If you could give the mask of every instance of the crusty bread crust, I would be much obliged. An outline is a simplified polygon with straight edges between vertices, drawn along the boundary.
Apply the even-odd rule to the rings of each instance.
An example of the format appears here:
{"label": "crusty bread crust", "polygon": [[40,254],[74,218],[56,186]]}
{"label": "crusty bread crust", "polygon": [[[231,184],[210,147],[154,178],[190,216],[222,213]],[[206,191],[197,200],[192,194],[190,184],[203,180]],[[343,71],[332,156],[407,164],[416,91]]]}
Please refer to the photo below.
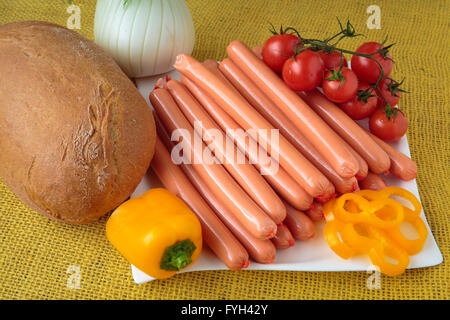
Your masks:
{"label": "crusty bread crust", "polygon": [[148,168],[153,155],[156,134],[154,120],[149,107],[134,85],[110,56],[96,44],[77,33],[60,26],[45,22],[28,21],[0,25],[0,177],[22,201],[38,212],[65,222],[77,224],[92,222],[113,209],[129,197],[140,181]]}

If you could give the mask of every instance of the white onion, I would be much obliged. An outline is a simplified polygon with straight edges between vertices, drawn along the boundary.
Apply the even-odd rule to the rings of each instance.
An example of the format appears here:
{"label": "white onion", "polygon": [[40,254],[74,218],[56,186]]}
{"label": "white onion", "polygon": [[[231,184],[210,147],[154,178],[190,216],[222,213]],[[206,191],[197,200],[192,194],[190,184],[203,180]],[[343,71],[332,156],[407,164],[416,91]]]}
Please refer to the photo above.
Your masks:
{"label": "white onion", "polygon": [[194,46],[195,36],[192,17],[184,0],[98,0],[96,9],[94,27],[95,42],[102,47],[112,55],[127,75],[131,77],[142,77],[165,73],[173,69],[176,56],[181,53],[191,54]]}

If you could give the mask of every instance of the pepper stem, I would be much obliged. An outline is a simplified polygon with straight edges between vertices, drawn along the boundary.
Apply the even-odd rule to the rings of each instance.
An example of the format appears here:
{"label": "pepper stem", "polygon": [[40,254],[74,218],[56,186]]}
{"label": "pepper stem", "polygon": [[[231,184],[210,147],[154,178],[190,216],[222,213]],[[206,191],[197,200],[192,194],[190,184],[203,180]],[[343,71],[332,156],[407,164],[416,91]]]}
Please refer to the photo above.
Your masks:
{"label": "pepper stem", "polygon": [[169,247],[167,247],[161,260],[160,269],[171,271],[178,271],[184,268],[192,262],[191,257],[196,248],[195,244],[189,239],[185,239],[187,240],[180,241]]}

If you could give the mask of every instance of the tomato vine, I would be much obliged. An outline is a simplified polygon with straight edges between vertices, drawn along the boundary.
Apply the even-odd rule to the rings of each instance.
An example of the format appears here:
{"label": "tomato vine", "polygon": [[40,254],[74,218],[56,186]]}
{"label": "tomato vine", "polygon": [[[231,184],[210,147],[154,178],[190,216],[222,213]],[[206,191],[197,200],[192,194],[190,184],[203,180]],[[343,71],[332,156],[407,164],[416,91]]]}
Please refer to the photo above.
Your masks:
{"label": "tomato vine", "polygon": [[[303,37],[300,34],[295,28],[289,27],[284,29],[281,27],[280,33],[286,33],[290,31],[296,35],[300,40],[295,48],[295,54],[297,54],[304,50],[309,49],[316,51],[322,51],[329,53],[336,51],[341,53],[343,58],[343,53],[363,57],[374,61],[380,69],[380,74],[375,84],[371,84],[364,96],[368,96],[377,91],[379,92],[379,96],[385,101],[385,105],[383,111],[389,119],[393,116],[396,117],[397,109],[390,105],[386,98],[379,89],[379,85],[383,79],[388,79],[390,82],[388,89],[396,96],[398,92],[408,92],[398,87],[403,83],[403,80],[399,82],[384,74],[383,66],[381,64],[374,56],[378,54],[384,58],[393,61],[388,55],[390,49],[395,44],[393,43],[385,46],[387,38],[381,43],[378,51],[368,54],[362,53],[343,48],[337,45],[344,39],[361,36],[365,37],[365,34],[357,33],[355,28],[348,19],[345,26],[337,18],[340,29],[339,32],[323,40],[317,39],[311,39]],[[335,72],[335,79],[341,79],[339,73],[343,65],[343,59],[341,59],[341,64],[339,70]],[[272,34],[275,29],[272,24]]]}

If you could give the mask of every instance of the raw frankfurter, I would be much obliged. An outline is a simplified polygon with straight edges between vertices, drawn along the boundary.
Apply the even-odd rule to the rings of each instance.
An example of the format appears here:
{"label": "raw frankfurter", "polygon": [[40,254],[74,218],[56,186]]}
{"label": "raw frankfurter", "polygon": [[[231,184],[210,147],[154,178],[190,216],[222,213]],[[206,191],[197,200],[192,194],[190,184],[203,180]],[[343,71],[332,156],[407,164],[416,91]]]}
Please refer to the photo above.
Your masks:
{"label": "raw frankfurter", "polygon": [[321,118],[317,116],[305,102],[280,79],[278,75],[275,73],[242,42],[237,40],[230,43],[227,48],[227,52],[232,61],[279,107],[303,134],[316,148],[324,157],[332,167],[341,177],[350,178],[354,176],[358,170],[358,163],[346,148],[339,145],[339,138],[336,134]]}
{"label": "raw frankfurter", "polygon": [[159,138],[156,141],[155,154],[151,163],[151,167],[164,186],[170,191],[185,201],[190,208],[197,214],[202,226],[202,235],[206,243],[219,259],[223,261],[227,267],[233,270],[238,270],[248,265],[248,254],[246,250],[215,214],[195,188],[186,177],[180,168],[175,165],[171,160],[170,155]]}
{"label": "raw frankfurter", "polygon": [[355,176],[356,180],[361,180],[365,178],[367,176],[368,172],[369,171],[367,162],[347,143],[343,138],[340,142],[344,145],[345,145],[355,158],[358,162],[359,166],[359,169]]}
{"label": "raw frankfurter", "polygon": [[[219,65],[216,61],[212,60],[207,60],[203,62],[204,66],[213,73],[225,84],[239,95],[241,95],[238,89],[233,86],[233,85],[227,78],[219,69]],[[326,201],[334,197],[335,196],[333,184],[329,183],[327,189],[320,198]],[[218,108],[216,102],[212,109],[217,109],[217,112],[214,112],[215,114],[220,113],[219,118],[226,118],[230,119],[230,116],[226,112],[224,113],[221,108]],[[234,132],[230,134],[232,134],[235,141],[243,137],[236,136]],[[264,116],[256,107],[255,109],[263,116]],[[236,125],[236,129],[241,129],[237,124]],[[297,208],[300,210],[304,210],[304,206],[301,208]],[[233,119],[229,120],[236,123]],[[187,80],[192,83],[188,78]],[[253,139],[250,136],[249,139]],[[279,170],[283,170],[281,167]],[[191,84],[194,86],[196,84]],[[304,196],[301,197],[304,198]]]}
{"label": "raw frankfurter", "polygon": [[[354,177],[345,179],[336,173],[325,159],[317,150],[303,135],[297,128],[278,107],[274,102],[267,97],[236,65],[231,59],[226,58],[219,65],[220,70],[232,84],[263,117],[271,123],[274,127],[279,129],[281,134],[333,183],[337,191],[343,193],[352,192],[356,185],[356,181]],[[329,199],[322,199],[326,201]]]}
{"label": "raw frankfurter", "polygon": [[314,201],[310,209],[304,212],[313,222],[316,222],[324,220],[323,207],[322,203],[315,201]]}
{"label": "raw frankfurter", "polygon": [[[256,262],[266,264],[271,263],[274,261],[276,253],[276,249],[273,243],[269,240],[262,240],[254,237],[236,218],[224,203],[220,201],[220,197],[212,192],[206,183],[201,178],[191,166],[183,164],[180,165],[182,169],[191,182],[196,188],[203,198],[215,212],[219,218],[228,228],[247,250],[251,258]],[[171,149],[173,145],[167,132],[158,119],[156,120],[158,134],[167,148]]]}
{"label": "raw frankfurter", "polygon": [[278,225],[277,226],[277,232],[274,238],[271,239],[277,249],[286,249],[294,245],[295,241],[291,233],[287,227],[283,224],[282,223]]}
{"label": "raw frankfurter", "polygon": [[249,232],[247,228],[242,225],[229,210],[228,206],[224,205],[220,199],[212,192],[204,181],[192,167],[184,165],[183,168],[191,181],[197,188],[219,217],[238,239],[247,250],[251,258],[256,262],[266,264],[272,263],[274,261],[276,253],[276,248],[270,240],[265,240],[255,237]]}
{"label": "raw frankfurter", "polygon": [[181,80],[202,105],[209,114],[230,137],[236,143],[240,150],[246,154],[250,161],[262,173],[264,177],[281,197],[297,209],[302,210],[308,209],[312,203],[313,198],[302,189],[287,173],[281,166],[277,171],[272,170],[274,166],[278,166],[274,159],[270,158],[271,163],[267,164],[260,161],[258,154],[253,152],[248,146],[244,135],[237,134],[242,129],[231,117],[216,104],[214,100],[205,93],[186,77],[182,75]]}
{"label": "raw frankfurter", "polygon": [[367,176],[362,180],[359,183],[360,187],[362,190],[366,189],[378,191],[387,187],[386,183],[380,175],[370,172],[369,172]]}
{"label": "raw frankfurter", "polygon": [[415,178],[417,174],[417,166],[415,162],[411,159],[402,153],[371,133],[367,131],[370,136],[388,155],[391,161],[390,169],[389,170],[392,174],[401,179],[407,181],[411,180]]}
{"label": "raw frankfurter", "polygon": [[288,227],[295,239],[302,240],[307,240],[315,236],[315,228],[314,224],[310,218],[306,214],[301,211],[295,209],[287,204],[286,203],[287,215],[284,224]]}
{"label": "raw frankfurter", "polygon": [[342,110],[316,89],[306,92],[300,92],[299,94],[324,121],[325,121],[367,162],[369,169],[373,172],[377,173],[388,172],[390,165],[390,161],[389,157],[383,149],[377,145],[361,127]]}
{"label": "raw frankfurter", "polygon": [[287,170],[294,179],[313,197],[322,196],[325,192],[330,182],[282,136],[279,136],[278,144],[274,143],[268,138],[269,134],[262,134],[258,129],[263,129],[267,133],[273,134],[274,128],[255,110],[249,104],[245,99],[220,80],[217,76],[200,63],[190,56],[185,54],[180,54],[177,57],[174,67],[201,88],[209,95],[245,130],[254,129],[249,131],[250,135],[261,145],[267,146],[268,153],[273,156],[274,153],[279,154],[280,165]]}
{"label": "raw frankfurter", "polygon": [[[254,92],[247,97],[247,96],[243,94],[239,87],[233,85],[223,72],[220,70],[221,68],[217,62],[213,60],[206,60],[203,64],[206,68],[216,75],[220,80],[238,94],[246,98],[250,105],[254,107],[257,112],[266,120],[282,133],[283,133],[281,129],[272,123],[270,121],[265,115],[265,109],[260,107],[258,103],[254,104],[253,105],[254,99],[251,98],[256,96],[253,95]],[[331,199],[335,196],[335,191],[334,187],[331,183],[327,183],[327,189],[321,194],[323,195],[316,197],[325,202]],[[224,59],[227,60],[232,63],[230,59]],[[278,109],[275,105],[274,108]],[[265,99],[265,95],[261,95],[264,97]],[[285,136],[282,137],[286,138]]]}
{"label": "raw frankfurter", "polygon": [[240,95],[239,91],[232,85],[229,81],[219,70],[219,66],[218,62],[210,59],[206,60],[202,63],[203,65],[204,66],[213,73],[232,90],[238,95]]}
{"label": "raw frankfurter", "polygon": [[262,59],[262,54],[263,46],[255,46],[252,50],[255,55],[259,58]]}
{"label": "raw frankfurter", "polygon": [[[207,145],[213,149],[216,157],[223,160],[223,165],[239,184],[247,193],[272,219],[277,224],[281,223],[284,219],[286,215],[286,210],[282,202],[270,186],[259,173],[253,165],[245,161],[245,155],[235,146],[233,141],[228,137],[224,133],[221,129],[208,114],[199,104],[184,85],[174,80],[167,81],[167,88],[185,116],[194,127],[194,130],[199,130],[198,134],[202,136],[208,141]],[[220,133],[221,142],[213,134]],[[228,143],[233,146],[232,150],[226,149]],[[244,163],[237,162],[244,160]],[[213,129],[216,133],[211,133]]]}
{"label": "raw frankfurter", "polygon": [[[262,101],[263,106],[262,108],[259,102],[258,97],[262,97],[267,99],[264,94],[260,95],[255,90],[251,92],[251,94],[247,96],[243,94],[239,87],[234,85],[231,80],[227,78],[225,74],[222,70],[222,65],[225,60],[227,60],[232,63],[231,59],[224,59],[220,65],[214,60],[206,60],[203,64],[206,68],[216,75],[219,79],[239,95],[243,96],[258,113],[273,126],[277,129],[283,134],[283,132],[280,128],[272,123],[265,114],[265,110],[272,110],[270,107],[274,107],[278,111],[276,106],[272,104],[272,105],[268,108],[264,108],[265,105]],[[333,185],[329,183],[326,190],[324,191],[322,195],[318,197],[321,201],[325,202],[335,197],[335,190]],[[253,85],[258,91],[259,89]],[[254,103],[256,98],[256,103]],[[283,135],[285,139],[286,137]]]}
{"label": "raw frankfurter", "polygon": [[206,147],[199,136],[199,148],[195,144],[195,133],[193,128],[180,110],[167,89],[155,89],[150,95],[150,101],[154,108],[158,117],[170,133],[177,129],[183,129],[177,131],[182,139],[182,151],[189,154],[183,156],[190,156],[193,167],[216,195],[220,195],[226,198],[226,202],[233,213],[252,234],[262,239],[268,239],[274,236],[276,232],[276,225],[242,189],[221,165],[213,162],[209,164],[204,163],[203,158],[203,152]]}

